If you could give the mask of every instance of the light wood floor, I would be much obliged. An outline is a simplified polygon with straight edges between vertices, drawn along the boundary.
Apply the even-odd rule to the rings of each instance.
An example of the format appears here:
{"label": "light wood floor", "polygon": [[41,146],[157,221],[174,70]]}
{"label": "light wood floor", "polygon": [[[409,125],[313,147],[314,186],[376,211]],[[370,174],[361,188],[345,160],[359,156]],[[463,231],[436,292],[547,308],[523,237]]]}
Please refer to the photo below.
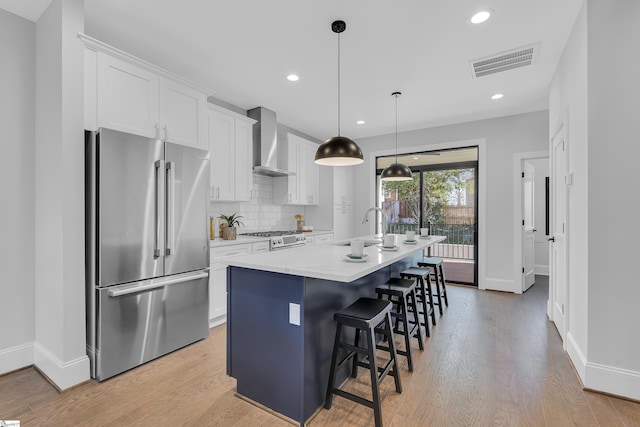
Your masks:
{"label": "light wood floor", "polygon": [[[640,404],[583,391],[562,349],[558,334],[544,314],[548,288],[542,279],[522,296],[503,293],[479,291],[475,288],[449,286],[450,305],[433,329],[424,352],[415,351],[415,371],[410,373],[402,366],[403,394],[395,393],[392,377],[382,383],[384,424],[391,426],[640,426]],[[0,419],[19,419],[23,426],[181,426],[289,426],[286,422],[235,396],[235,380],[225,376],[225,326],[211,330],[209,338],[102,383],[92,381],[60,394],[31,367],[0,377]],[[372,410],[335,396],[332,410],[322,410],[308,423],[312,426],[373,426]],[[348,381],[345,387],[365,393],[370,389],[364,370],[357,379]]]}

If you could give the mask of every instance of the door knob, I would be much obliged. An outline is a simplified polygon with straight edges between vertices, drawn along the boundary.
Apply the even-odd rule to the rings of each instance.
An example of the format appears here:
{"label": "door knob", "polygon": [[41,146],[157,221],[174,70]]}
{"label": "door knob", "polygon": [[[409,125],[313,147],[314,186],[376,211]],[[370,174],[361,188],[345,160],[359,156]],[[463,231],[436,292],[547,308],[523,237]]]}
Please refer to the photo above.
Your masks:
{"label": "door knob", "polygon": [[555,242],[555,237],[551,236],[553,237],[548,238],[547,240],[551,242]]}

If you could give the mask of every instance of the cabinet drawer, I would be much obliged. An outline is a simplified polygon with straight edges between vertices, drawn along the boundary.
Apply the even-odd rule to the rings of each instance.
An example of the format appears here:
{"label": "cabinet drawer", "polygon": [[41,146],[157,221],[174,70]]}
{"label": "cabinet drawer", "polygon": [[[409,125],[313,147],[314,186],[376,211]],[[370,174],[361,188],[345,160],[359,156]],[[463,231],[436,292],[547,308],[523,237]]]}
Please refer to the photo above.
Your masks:
{"label": "cabinet drawer", "polygon": [[253,253],[257,253],[268,252],[269,250],[269,244],[268,240],[263,242],[253,243]]}
{"label": "cabinet drawer", "polygon": [[226,258],[250,254],[252,253],[252,244],[241,244],[239,245],[235,245],[212,249],[210,255],[210,263],[218,262]]}
{"label": "cabinet drawer", "polygon": [[333,234],[325,234],[321,235],[315,236],[315,242],[318,243],[323,243],[332,242],[333,240]]}

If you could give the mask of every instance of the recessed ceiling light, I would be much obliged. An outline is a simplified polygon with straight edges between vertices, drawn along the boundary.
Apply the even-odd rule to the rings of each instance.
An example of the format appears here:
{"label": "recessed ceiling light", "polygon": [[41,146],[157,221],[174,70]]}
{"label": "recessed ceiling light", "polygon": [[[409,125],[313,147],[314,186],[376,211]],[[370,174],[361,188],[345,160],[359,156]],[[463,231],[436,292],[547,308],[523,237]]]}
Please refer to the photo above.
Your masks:
{"label": "recessed ceiling light", "polygon": [[364,120],[359,120],[356,122],[358,125],[362,125],[366,123]]}
{"label": "recessed ceiling light", "polygon": [[287,80],[294,82],[299,80],[299,76],[294,74],[291,74],[287,76]]}
{"label": "recessed ceiling light", "polygon": [[495,100],[503,98],[504,95],[500,93],[498,93],[491,96],[492,101],[493,100]]}
{"label": "recessed ceiling light", "polygon": [[491,17],[491,12],[487,10],[483,11],[481,11],[477,13],[471,17],[470,22],[474,24],[478,24],[484,22],[489,19],[490,15]]}
{"label": "recessed ceiling light", "polygon": [[413,158],[414,160],[418,160],[420,158],[418,156],[414,156]]}

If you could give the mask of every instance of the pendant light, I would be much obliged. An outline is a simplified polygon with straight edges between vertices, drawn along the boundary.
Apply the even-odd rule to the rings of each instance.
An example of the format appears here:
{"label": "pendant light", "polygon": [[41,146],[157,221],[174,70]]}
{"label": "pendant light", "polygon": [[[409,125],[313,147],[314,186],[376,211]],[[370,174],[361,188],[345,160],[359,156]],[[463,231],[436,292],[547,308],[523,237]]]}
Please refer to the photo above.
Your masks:
{"label": "pendant light", "polygon": [[344,32],[346,28],[346,22],[339,20],[333,22],[331,26],[332,31],[338,35],[338,135],[328,139],[318,147],[315,156],[315,163],[320,165],[331,166],[349,166],[363,163],[363,153],[359,146],[351,139],[340,135],[340,33]]}
{"label": "pendant light", "polygon": [[412,173],[409,167],[405,165],[398,162],[397,158],[398,154],[398,150],[397,111],[397,100],[399,95],[401,95],[401,92],[394,92],[391,96],[395,96],[396,102],[395,132],[395,162],[383,170],[380,179],[384,181],[407,181],[413,179]]}

